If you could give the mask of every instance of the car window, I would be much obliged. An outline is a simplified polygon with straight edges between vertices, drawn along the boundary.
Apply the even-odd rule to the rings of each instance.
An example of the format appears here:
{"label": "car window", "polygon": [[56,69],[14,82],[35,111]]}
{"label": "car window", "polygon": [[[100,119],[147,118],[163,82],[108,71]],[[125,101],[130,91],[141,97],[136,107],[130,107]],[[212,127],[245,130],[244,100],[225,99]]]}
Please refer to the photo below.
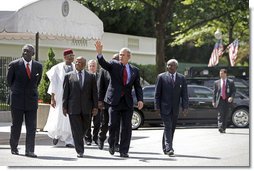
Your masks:
{"label": "car window", "polygon": [[191,96],[189,97],[200,98],[205,98],[212,99],[213,95],[212,91],[208,89],[201,87],[193,87],[192,89],[192,93],[188,94]]}
{"label": "car window", "polygon": [[143,91],[143,97],[146,98],[154,98],[155,88],[153,87],[147,87],[149,88],[145,88]]}

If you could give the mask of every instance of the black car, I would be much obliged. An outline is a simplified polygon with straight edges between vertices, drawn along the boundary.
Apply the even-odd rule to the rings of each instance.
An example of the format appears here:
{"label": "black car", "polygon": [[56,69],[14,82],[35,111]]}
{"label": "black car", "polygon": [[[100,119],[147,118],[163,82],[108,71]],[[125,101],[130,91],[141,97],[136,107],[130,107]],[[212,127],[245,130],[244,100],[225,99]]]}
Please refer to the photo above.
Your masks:
{"label": "black car", "polygon": [[[218,111],[212,105],[212,101],[213,93],[212,89],[205,86],[193,85],[188,85],[189,103],[188,115],[185,118],[180,112],[178,122],[184,124],[189,123],[212,124],[217,124],[217,117]],[[150,125],[158,124],[162,123],[160,115],[158,111],[159,110],[155,110],[154,101],[155,85],[152,85],[143,87],[144,106],[142,110],[138,110],[136,106],[134,106],[134,110],[132,120],[132,128],[137,129],[145,123],[152,124]],[[234,101],[232,105],[231,114],[229,117],[229,123],[237,127],[248,127],[249,123],[249,98],[241,92],[237,91]],[[135,93],[133,93],[133,97],[135,102],[135,97]]]}

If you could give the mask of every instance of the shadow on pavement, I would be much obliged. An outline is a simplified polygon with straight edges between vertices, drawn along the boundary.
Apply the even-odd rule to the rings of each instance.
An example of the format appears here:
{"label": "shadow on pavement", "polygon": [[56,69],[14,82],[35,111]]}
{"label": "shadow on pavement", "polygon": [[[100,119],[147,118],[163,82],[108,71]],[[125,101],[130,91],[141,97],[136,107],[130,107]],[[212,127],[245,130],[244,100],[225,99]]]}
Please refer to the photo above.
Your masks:
{"label": "shadow on pavement", "polygon": [[195,158],[208,159],[220,160],[222,158],[217,157],[213,157],[201,156],[187,155],[183,155],[175,154],[175,157],[182,157],[191,158]]}

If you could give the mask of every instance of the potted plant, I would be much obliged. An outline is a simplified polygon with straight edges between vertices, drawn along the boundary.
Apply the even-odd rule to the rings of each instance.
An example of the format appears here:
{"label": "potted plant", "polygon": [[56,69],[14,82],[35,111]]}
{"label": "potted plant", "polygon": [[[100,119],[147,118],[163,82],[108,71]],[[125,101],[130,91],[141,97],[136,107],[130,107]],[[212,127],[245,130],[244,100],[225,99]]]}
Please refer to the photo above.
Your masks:
{"label": "potted plant", "polygon": [[50,48],[48,52],[48,58],[45,62],[43,68],[42,78],[40,84],[38,88],[39,94],[38,108],[37,115],[37,129],[42,130],[43,130],[44,127],[47,121],[50,105],[50,100],[51,98],[49,94],[47,93],[50,82],[46,74],[51,68],[52,67],[58,63],[55,58],[55,55],[52,48]]}

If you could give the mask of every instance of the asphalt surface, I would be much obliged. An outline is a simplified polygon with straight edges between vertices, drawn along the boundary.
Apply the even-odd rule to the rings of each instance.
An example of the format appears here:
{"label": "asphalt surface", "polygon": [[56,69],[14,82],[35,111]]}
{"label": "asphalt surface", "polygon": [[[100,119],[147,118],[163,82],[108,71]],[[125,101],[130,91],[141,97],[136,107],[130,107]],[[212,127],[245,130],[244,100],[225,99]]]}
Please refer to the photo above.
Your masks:
{"label": "asphalt surface", "polygon": [[108,151],[108,145],[106,142],[103,150],[99,150],[97,146],[93,144],[90,146],[85,145],[85,158],[78,158],[74,148],[66,148],[63,142],[60,142],[54,146],[51,139],[47,136],[47,132],[37,132],[35,152],[38,156],[38,158],[29,158],[24,155],[25,151],[24,143],[25,141],[25,127],[22,128],[22,134],[19,145],[19,149],[20,155],[12,155],[10,151],[9,143],[9,137],[10,123],[2,123],[0,126],[0,166],[9,166],[8,169],[10,169],[22,166],[32,166],[32,168],[40,166],[46,166],[48,167],[57,166],[61,168],[68,166],[84,166],[94,168],[116,168],[121,167],[125,168],[138,167],[161,168],[166,168],[170,167],[175,168],[199,167],[206,168],[233,168],[250,169],[250,143],[249,128],[240,129],[238,128],[228,128],[226,134],[220,134],[216,127],[208,128],[190,126],[186,127],[178,127],[175,133],[174,144],[175,156],[171,157],[164,155],[161,149],[161,139],[163,131],[163,127],[146,127],[132,132],[132,139],[129,152],[130,158],[121,158],[118,152],[111,156]]}

